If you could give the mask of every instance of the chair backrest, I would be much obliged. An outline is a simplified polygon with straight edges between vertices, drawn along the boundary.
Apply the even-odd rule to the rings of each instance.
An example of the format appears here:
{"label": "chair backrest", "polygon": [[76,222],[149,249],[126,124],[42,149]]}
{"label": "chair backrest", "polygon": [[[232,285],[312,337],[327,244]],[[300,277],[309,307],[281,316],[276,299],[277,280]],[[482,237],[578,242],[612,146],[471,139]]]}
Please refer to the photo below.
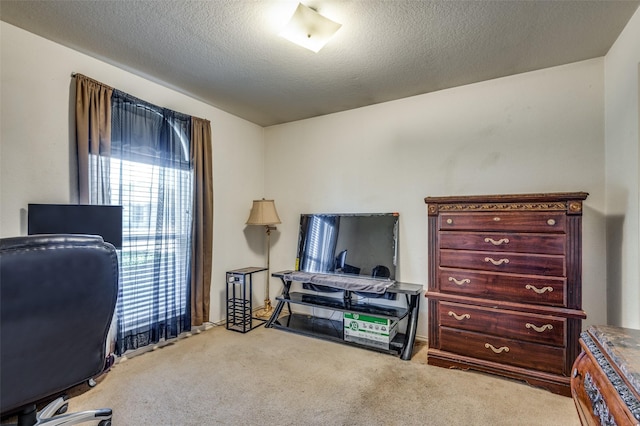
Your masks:
{"label": "chair backrest", "polygon": [[115,248],[98,236],[64,235],[34,235],[33,236],[0,239],[0,364],[2,369],[0,392],[0,412],[5,413],[56,394],[98,375],[104,370],[106,357],[106,340],[114,312],[118,291],[118,263]]}
{"label": "chair backrest", "polygon": [[372,277],[383,278],[389,278],[390,276],[390,271],[388,267],[381,265],[377,265],[372,271]]}
{"label": "chair backrest", "polygon": [[336,256],[335,260],[334,271],[340,271],[345,267],[346,263],[347,249],[343,250]]}

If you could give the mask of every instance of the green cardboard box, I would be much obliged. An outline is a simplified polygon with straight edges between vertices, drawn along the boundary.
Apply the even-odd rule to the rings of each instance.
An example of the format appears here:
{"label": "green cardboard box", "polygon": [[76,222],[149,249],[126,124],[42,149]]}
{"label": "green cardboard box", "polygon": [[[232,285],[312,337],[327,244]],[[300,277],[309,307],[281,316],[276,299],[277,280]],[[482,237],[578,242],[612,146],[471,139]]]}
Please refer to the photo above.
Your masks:
{"label": "green cardboard box", "polygon": [[390,343],[397,334],[397,322],[387,318],[357,313],[345,312],[343,320],[344,328],[344,340],[388,350]]}

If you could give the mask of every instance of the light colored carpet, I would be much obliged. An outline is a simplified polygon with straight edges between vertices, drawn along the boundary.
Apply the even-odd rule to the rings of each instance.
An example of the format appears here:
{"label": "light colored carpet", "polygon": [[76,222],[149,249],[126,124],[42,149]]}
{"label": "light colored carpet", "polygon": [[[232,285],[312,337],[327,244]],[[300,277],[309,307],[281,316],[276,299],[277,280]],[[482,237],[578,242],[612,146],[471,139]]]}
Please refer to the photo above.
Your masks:
{"label": "light colored carpet", "polygon": [[117,364],[110,372],[103,376],[96,387],[70,399],[70,411],[107,407],[114,409],[113,426],[140,425],[485,425],[579,425],[579,420],[572,400],[519,382],[470,371],[451,370],[427,365],[425,345],[418,345],[410,362],[390,355],[261,327],[245,334],[229,331],[219,326]]}

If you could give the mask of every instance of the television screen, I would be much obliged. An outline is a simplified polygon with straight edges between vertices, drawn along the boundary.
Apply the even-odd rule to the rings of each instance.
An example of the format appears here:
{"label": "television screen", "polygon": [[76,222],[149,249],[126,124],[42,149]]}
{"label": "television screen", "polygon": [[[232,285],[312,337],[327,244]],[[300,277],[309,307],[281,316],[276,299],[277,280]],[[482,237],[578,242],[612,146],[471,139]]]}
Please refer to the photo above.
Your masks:
{"label": "television screen", "polygon": [[122,248],[122,206],[102,205],[42,204],[28,204],[28,235],[43,234],[89,234],[102,236],[103,240],[112,244],[118,249]]}
{"label": "television screen", "polygon": [[296,270],[314,273],[350,274],[395,280],[397,260],[398,213],[382,213],[378,214],[301,214],[296,265]]}

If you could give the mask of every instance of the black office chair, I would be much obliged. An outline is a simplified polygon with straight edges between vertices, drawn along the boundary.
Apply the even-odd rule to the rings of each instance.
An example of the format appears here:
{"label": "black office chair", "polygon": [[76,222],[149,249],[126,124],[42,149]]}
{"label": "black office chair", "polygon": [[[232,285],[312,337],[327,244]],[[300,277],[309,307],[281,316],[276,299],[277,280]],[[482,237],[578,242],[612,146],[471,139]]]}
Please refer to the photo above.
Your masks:
{"label": "black office chair", "polygon": [[[33,236],[0,239],[0,369],[0,411],[3,417],[16,415],[19,425],[68,425],[91,421],[102,426],[111,425],[112,410],[103,409],[66,414],[67,406],[66,398],[59,396],[74,386],[89,381],[103,373],[110,364],[107,346],[107,338],[114,312],[118,291],[118,263],[115,248],[98,236],[63,235]],[[56,399],[39,412],[35,411],[37,405]]]}
{"label": "black office chair", "polygon": [[372,271],[372,277],[377,278],[389,278],[390,276],[390,271],[388,267],[381,265],[377,265]]}

